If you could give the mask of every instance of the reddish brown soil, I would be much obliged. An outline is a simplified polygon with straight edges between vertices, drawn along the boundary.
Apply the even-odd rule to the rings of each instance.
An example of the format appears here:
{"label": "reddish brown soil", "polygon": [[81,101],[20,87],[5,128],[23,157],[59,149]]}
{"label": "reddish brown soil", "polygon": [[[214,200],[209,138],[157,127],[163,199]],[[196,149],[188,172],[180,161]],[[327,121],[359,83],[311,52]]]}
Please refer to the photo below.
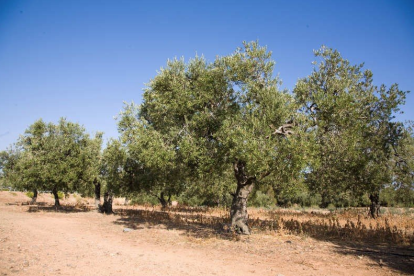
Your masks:
{"label": "reddish brown soil", "polygon": [[[54,202],[49,194],[42,194],[38,201],[47,205],[34,212],[29,212],[29,206],[20,204],[27,202],[28,198],[23,193],[0,192],[0,275],[183,275],[280,275],[408,275],[414,273],[414,251],[391,248],[384,249],[362,245],[347,245],[329,241],[316,240],[311,238],[273,233],[254,233],[250,236],[229,238],[225,235],[198,235],[178,227],[141,221],[137,218],[117,215],[103,215],[93,211],[73,210],[68,208],[55,212],[50,205]],[[123,232],[126,227],[134,229],[129,232]],[[68,205],[75,201],[63,201]]]}

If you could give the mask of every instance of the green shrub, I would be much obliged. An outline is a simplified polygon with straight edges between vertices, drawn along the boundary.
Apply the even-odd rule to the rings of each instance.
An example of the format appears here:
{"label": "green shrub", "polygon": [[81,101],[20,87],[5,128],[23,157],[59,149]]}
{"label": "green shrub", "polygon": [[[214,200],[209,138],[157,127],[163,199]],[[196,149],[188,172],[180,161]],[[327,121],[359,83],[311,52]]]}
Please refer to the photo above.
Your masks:
{"label": "green shrub", "polygon": [[193,207],[196,207],[201,206],[206,204],[209,205],[210,203],[208,202],[206,203],[206,200],[197,196],[193,196],[186,198],[184,197],[180,198],[179,202],[182,202],[182,204]]}
{"label": "green shrub", "polygon": [[144,205],[148,204],[152,206],[159,204],[159,200],[154,196],[149,195],[144,193],[140,193],[133,196],[131,196],[130,203],[133,205]]}
{"label": "green shrub", "polygon": [[[59,200],[61,200],[65,198],[65,193],[60,191],[58,191],[58,196]],[[51,197],[54,198],[54,196],[52,193]]]}
{"label": "green shrub", "polygon": [[266,192],[266,194],[259,190],[258,192],[257,190],[254,196],[250,202],[249,205],[256,207],[266,207],[268,208],[273,206],[277,204],[275,197]]}
{"label": "green shrub", "polygon": [[334,204],[330,203],[327,207],[328,210],[332,212],[336,210],[336,208]]}
{"label": "green shrub", "polygon": [[29,191],[27,193],[26,191],[26,196],[30,197],[28,198],[33,198],[34,194],[33,192]]}

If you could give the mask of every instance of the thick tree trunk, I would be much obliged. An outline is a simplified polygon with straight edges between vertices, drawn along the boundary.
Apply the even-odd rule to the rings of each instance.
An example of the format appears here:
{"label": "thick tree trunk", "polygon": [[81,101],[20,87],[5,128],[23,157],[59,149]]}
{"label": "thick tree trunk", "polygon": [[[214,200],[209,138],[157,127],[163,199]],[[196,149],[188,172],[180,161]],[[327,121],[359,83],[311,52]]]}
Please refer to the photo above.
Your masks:
{"label": "thick tree trunk", "polygon": [[160,197],[159,195],[158,199],[160,202],[162,206],[162,210],[165,210],[170,204],[171,200],[171,196],[170,194],[168,198],[166,201],[164,194],[164,192],[161,192]]}
{"label": "thick tree trunk", "polygon": [[254,186],[253,182],[252,184],[248,185],[238,185],[235,194],[233,195],[233,199],[230,212],[231,219],[231,223],[232,227],[236,229],[236,231],[244,234],[250,235],[250,230],[247,223],[248,222],[247,203],[248,197],[252,190]]}
{"label": "thick tree trunk", "polygon": [[235,176],[237,180],[237,187],[236,191],[233,195],[233,199],[230,212],[231,221],[231,225],[237,232],[248,235],[250,234],[250,230],[247,223],[248,222],[247,203],[248,197],[254,187],[255,177],[248,177],[245,170],[245,163],[241,161],[236,161],[234,164],[234,168]]}
{"label": "thick tree trunk", "polygon": [[38,193],[37,189],[34,189],[33,191],[33,195],[32,199],[30,203],[32,205],[36,204]]}
{"label": "thick tree trunk", "polygon": [[369,197],[371,201],[370,210],[370,216],[374,219],[375,219],[379,217],[380,207],[379,193],[371,193]]}
{"label": "thick tree trunk", "polygon": [[60,207],[60,203],[58,195],[58,192],[56,188],[53,188],[52,193],[54,195],[55,201],[55,207]]}
{"label": "thick tree trunk", "polygon": [[111,193],[107,192],[104,195],[104,202],[101,211],[104,213],[108,214],[112,214],[114,213],[112,209],[113,198]]}
{"label": "thick tree trunk", "polygon": [[101,186],[101,185],[99,181],[95,178],[94,180],[95,192],[95,205],[98,209],[100,205],[100,203]]}

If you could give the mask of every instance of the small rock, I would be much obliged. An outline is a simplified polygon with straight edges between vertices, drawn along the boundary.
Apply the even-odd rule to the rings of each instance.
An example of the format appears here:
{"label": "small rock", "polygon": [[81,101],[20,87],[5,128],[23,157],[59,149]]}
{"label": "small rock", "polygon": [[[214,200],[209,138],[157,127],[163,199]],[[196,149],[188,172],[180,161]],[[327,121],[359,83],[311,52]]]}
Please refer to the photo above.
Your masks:
{"label": "small rock", "polygon": [[285,242],[288,244],[292,244],[292,241],[289,240]]}
{"label": "small rock", "polygon": [[123,232],[130,232],[134,230],[130,228],[129,228],[125,228],[124,227]]}

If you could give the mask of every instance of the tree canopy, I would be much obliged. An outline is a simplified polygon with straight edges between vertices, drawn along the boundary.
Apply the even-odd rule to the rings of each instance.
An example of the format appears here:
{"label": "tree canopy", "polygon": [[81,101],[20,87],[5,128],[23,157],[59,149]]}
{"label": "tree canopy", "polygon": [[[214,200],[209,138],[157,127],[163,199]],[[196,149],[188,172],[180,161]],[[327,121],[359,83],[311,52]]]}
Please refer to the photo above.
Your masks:
{"label": "tree canopy", "polygon": [[95,138],[91,139],[83,127],[75,123],[69,122],[62,118],[56,125],[52,123],[46,123],[41,119],[32,124],[19,139],[17,143],[18,151],[17,158],[12,160],[14,166],[7,165],[6,173],[17,176],[13,178],[13,186],[25,189],[33,189],[47,191],[51,191],[55,196],[55,204],[59,205],[58,191],[66,192],[79,192],[85,194],[90,194],[92,181],[99,175],[99,168],[95,165],[99,163],[99,153],[101,149],[102,136],[99,132]]}
{"label": "tree canopy", "polygon": [[217,58],[211,64],[201,57],[195,57],[186,64],[183,59],[168,61],[166,68],[162,68],[158,75],[150,82],[145,90],[143,104],[139,107],[132,104],[126,106],[119,122],[121,140],[127,145],[131,155],[136,154],[136,161],[142,163],[154,186],[178,189],[184,183],[191,181],[200,185],[209,185],[209,181],[202,183],[198,180],[221,175],[228,170],[233,171],[236,179],[231,215],[233,225],[243,232],[248,234],[246,205],[248,196],[254,185],[270,174],[276,174],[279,181],[297,176],[302,168],[301,158],[297,150],[300,142],[299,135],[292,136],[297,115],[293,98],[287,92],[278,90],[279,80],[273,76],[274,63],[271,59],[271,53],[254,42],[245,44],[231,55]]}
{"label": "tree canopy", "polygon": [[368,70],[362,70],[363,65],[351,65],[349,61],[343,59],[338,51],[323,47],[314,53],[321,61],[309,77],[299,80],[294,90],[296,100],[301,106],[301,112],[307,115],[309,132],[314,137],[315,141],[311,146],[314,154],[309,161],[309,167],[306,180],[312,189],[318,191],[322,196],[324,205],[331,203],[334,195],[342,191],[350,191],[357,195],[367,191],[373,199],[377,199],[380,189],[385,185],[392,182],[393,169],[389,163],[394,150],[400,143],[402,138],[403,124],[395,121],[394,115],[399,112],[399,107],[405,103],[406,92],[399,90],[397,83],[387,89],[384,84],[378,87],[373,84],[373,73]]}

